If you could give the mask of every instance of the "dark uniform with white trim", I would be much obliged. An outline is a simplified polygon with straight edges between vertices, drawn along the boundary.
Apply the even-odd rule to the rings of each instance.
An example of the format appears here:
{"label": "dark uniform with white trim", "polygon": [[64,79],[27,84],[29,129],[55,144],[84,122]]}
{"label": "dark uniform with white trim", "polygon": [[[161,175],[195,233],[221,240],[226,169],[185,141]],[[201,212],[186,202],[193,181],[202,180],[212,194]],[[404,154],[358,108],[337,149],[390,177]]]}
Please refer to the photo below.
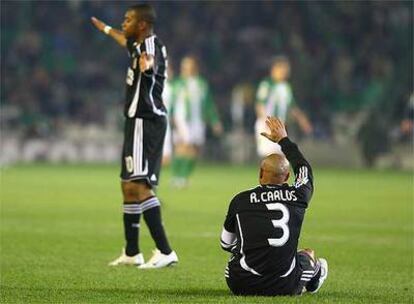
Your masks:
{"label": "dark uniform with white trim", "polygon": [[287,184],[279,185],[263,185],[237,194],[231,201],[224,225],[221,240],[222,249],[232,252],[232,256],[225,271],[225,275],[228,286],[234,294],[243,295],[293,295],[301,293],[305,284],[315,275],[318,269],[313,260],[306,254],[297,251],[299,236],[306,209],[313,193],[313,179],[311,166],[302,155],[297,146],[286,137],[278,143],[293,168],[295,175],[295,182],[291,187]]}
{"label": "dark uniform with white trim", "polygon": [[[124,140],[122,156],[122,163],[121,178],[126,181],[139,180],[146,180],[150,186],[154,186],[158,185],[161,163],[163,147],[167,124],[167,111],[162,99],[162,94],[166,78],[167,58],[166,48],[157,36],[153,35],[145,39],[141,44],[132,39],[127,40],[127,47],[130,58],[126,81],[126,101],[124,111],[125,119]],[[144,51],[148,54],[154,56],[154,67],[141,74],[139,67],[139,57]]]}

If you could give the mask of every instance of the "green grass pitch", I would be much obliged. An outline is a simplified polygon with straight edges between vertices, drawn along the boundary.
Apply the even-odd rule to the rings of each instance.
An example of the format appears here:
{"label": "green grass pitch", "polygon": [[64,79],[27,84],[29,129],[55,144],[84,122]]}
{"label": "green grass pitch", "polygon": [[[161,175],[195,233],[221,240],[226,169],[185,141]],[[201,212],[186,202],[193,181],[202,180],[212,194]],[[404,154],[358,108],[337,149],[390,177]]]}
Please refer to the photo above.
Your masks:
{"label": "green grass pitch", "polygon": [[[100,166],[39,165],[10,167],[1,170],[1,292],[0,303],[250,303],[413,303],[413,179],[410,173],[386,171],[342,170],[315,169],[315,193],[303,225],[300,246],[314,248],[317,254],[327,258],[330,268],[329,278],[318,294],[292,298],[235,297],[230,294],[224,280],[224,269],[228,256],[219,246],[219,236],[229,200],[236,193],[257,184],[257,173],[255,167],[240,167],[205,165],[197,167],[189,188],[185,190],[174,190],[169,187],[169,170],[163,173],[159,195],[163,202],[163,215],[169,238],[180,259],[179,266],[167,269],[141,271],[133,267],[111,268],[106,264],[118,255],[122,247],[121,200],[117,166]],[[154,245],[144,224],[141,233],[141,247],[147,259]]]}

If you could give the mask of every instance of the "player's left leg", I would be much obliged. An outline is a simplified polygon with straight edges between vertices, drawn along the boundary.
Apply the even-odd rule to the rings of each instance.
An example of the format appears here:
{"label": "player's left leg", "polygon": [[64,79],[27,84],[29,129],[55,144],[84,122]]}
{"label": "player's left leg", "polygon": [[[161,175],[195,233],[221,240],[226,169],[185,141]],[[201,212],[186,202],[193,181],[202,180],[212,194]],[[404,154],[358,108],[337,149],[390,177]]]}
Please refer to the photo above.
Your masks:
{"label": "player's left leg", "polygon": [[139,200],[144,219],[157,248],[152,258],[145,264],[139,268],[156,268],[165,267],[177,263],[178,259],[176,254],[171,248],[168,241],[162,221],[161,214],[160,202],[153,190],[158,184],[160,174],[163,144],[165,135],[166,121],[162,118],[150,120],[144,120],[143,129],[143,163],[145,163],[145,168],[143,178],[134,181],[135,186],[140,194]]}
{"label": "player's left leg", "polygon": [[301,286],[301,292],[307,292],[316,293],[320,288],[322,286],[328,275],[328,264],[326,259],[320,258],[315,258],[315,252],[311,249],[305,249],[298,251],[297,256],[299,264],[302,269],[302,273],[300,282]]}
{"label": "player's left leg", "polygon": [[152,257],[147,263],[140,266],[141,269],[158,268],[164,267],[176,264],[178,262],[178,258],[175,252],[170,247],[162,221],[160,203],[158,198],[147,183],[143,181],[136,181],[137,185],[142,189],[139,192],[149,194],[146,198],[142,200],[140,205],[142,209],[144,219],[157,248],[154,252]]}

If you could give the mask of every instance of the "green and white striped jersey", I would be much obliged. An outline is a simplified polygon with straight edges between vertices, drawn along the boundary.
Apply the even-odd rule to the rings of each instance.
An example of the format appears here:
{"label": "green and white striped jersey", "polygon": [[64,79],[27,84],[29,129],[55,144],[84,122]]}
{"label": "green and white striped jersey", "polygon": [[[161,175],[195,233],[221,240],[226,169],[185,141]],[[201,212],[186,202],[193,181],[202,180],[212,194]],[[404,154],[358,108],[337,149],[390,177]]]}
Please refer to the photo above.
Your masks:
{"label": "green and white striped jersey", "polygon": [[268,78],[260,82],[257,92],[256,97],[256,102],[264,105],[265,109],[266,115],[271,116],[275,116],[279,118],[285,122],[290,109],[295,103],[291,87],[288,82],[275,82]]}
{"label": "green and white striped jersey", "polygon": [[173,114],[175,118],[189,122],[207,123],[214,124],[218,122],[218,117],[215,105],[212,100],[210,91],[207,83],[200,75],[195,77],[187,78],[178,78],[174,83]]}
{"label": "green and white striped jersey", "polygon": [[164,104],[167,109],[168,113],[171,114],[172,112],[173,102],[175,95],[175,81],[169,79],[165,82],[163,94],[162,95]]}

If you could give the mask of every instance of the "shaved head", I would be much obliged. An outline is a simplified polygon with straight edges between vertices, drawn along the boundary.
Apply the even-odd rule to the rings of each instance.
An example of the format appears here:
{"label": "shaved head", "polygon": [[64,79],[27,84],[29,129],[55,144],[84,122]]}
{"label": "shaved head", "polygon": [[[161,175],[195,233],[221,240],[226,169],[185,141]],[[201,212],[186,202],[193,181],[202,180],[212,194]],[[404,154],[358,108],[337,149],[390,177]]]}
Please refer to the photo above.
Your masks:
{"label": "shaved head", "polygon": [[271,154],[263,159],[260,166],[260,184],[282,184],[288,180],[289,174],[289,170],[290,166],[288,161],[284,155],[276,154]]}

